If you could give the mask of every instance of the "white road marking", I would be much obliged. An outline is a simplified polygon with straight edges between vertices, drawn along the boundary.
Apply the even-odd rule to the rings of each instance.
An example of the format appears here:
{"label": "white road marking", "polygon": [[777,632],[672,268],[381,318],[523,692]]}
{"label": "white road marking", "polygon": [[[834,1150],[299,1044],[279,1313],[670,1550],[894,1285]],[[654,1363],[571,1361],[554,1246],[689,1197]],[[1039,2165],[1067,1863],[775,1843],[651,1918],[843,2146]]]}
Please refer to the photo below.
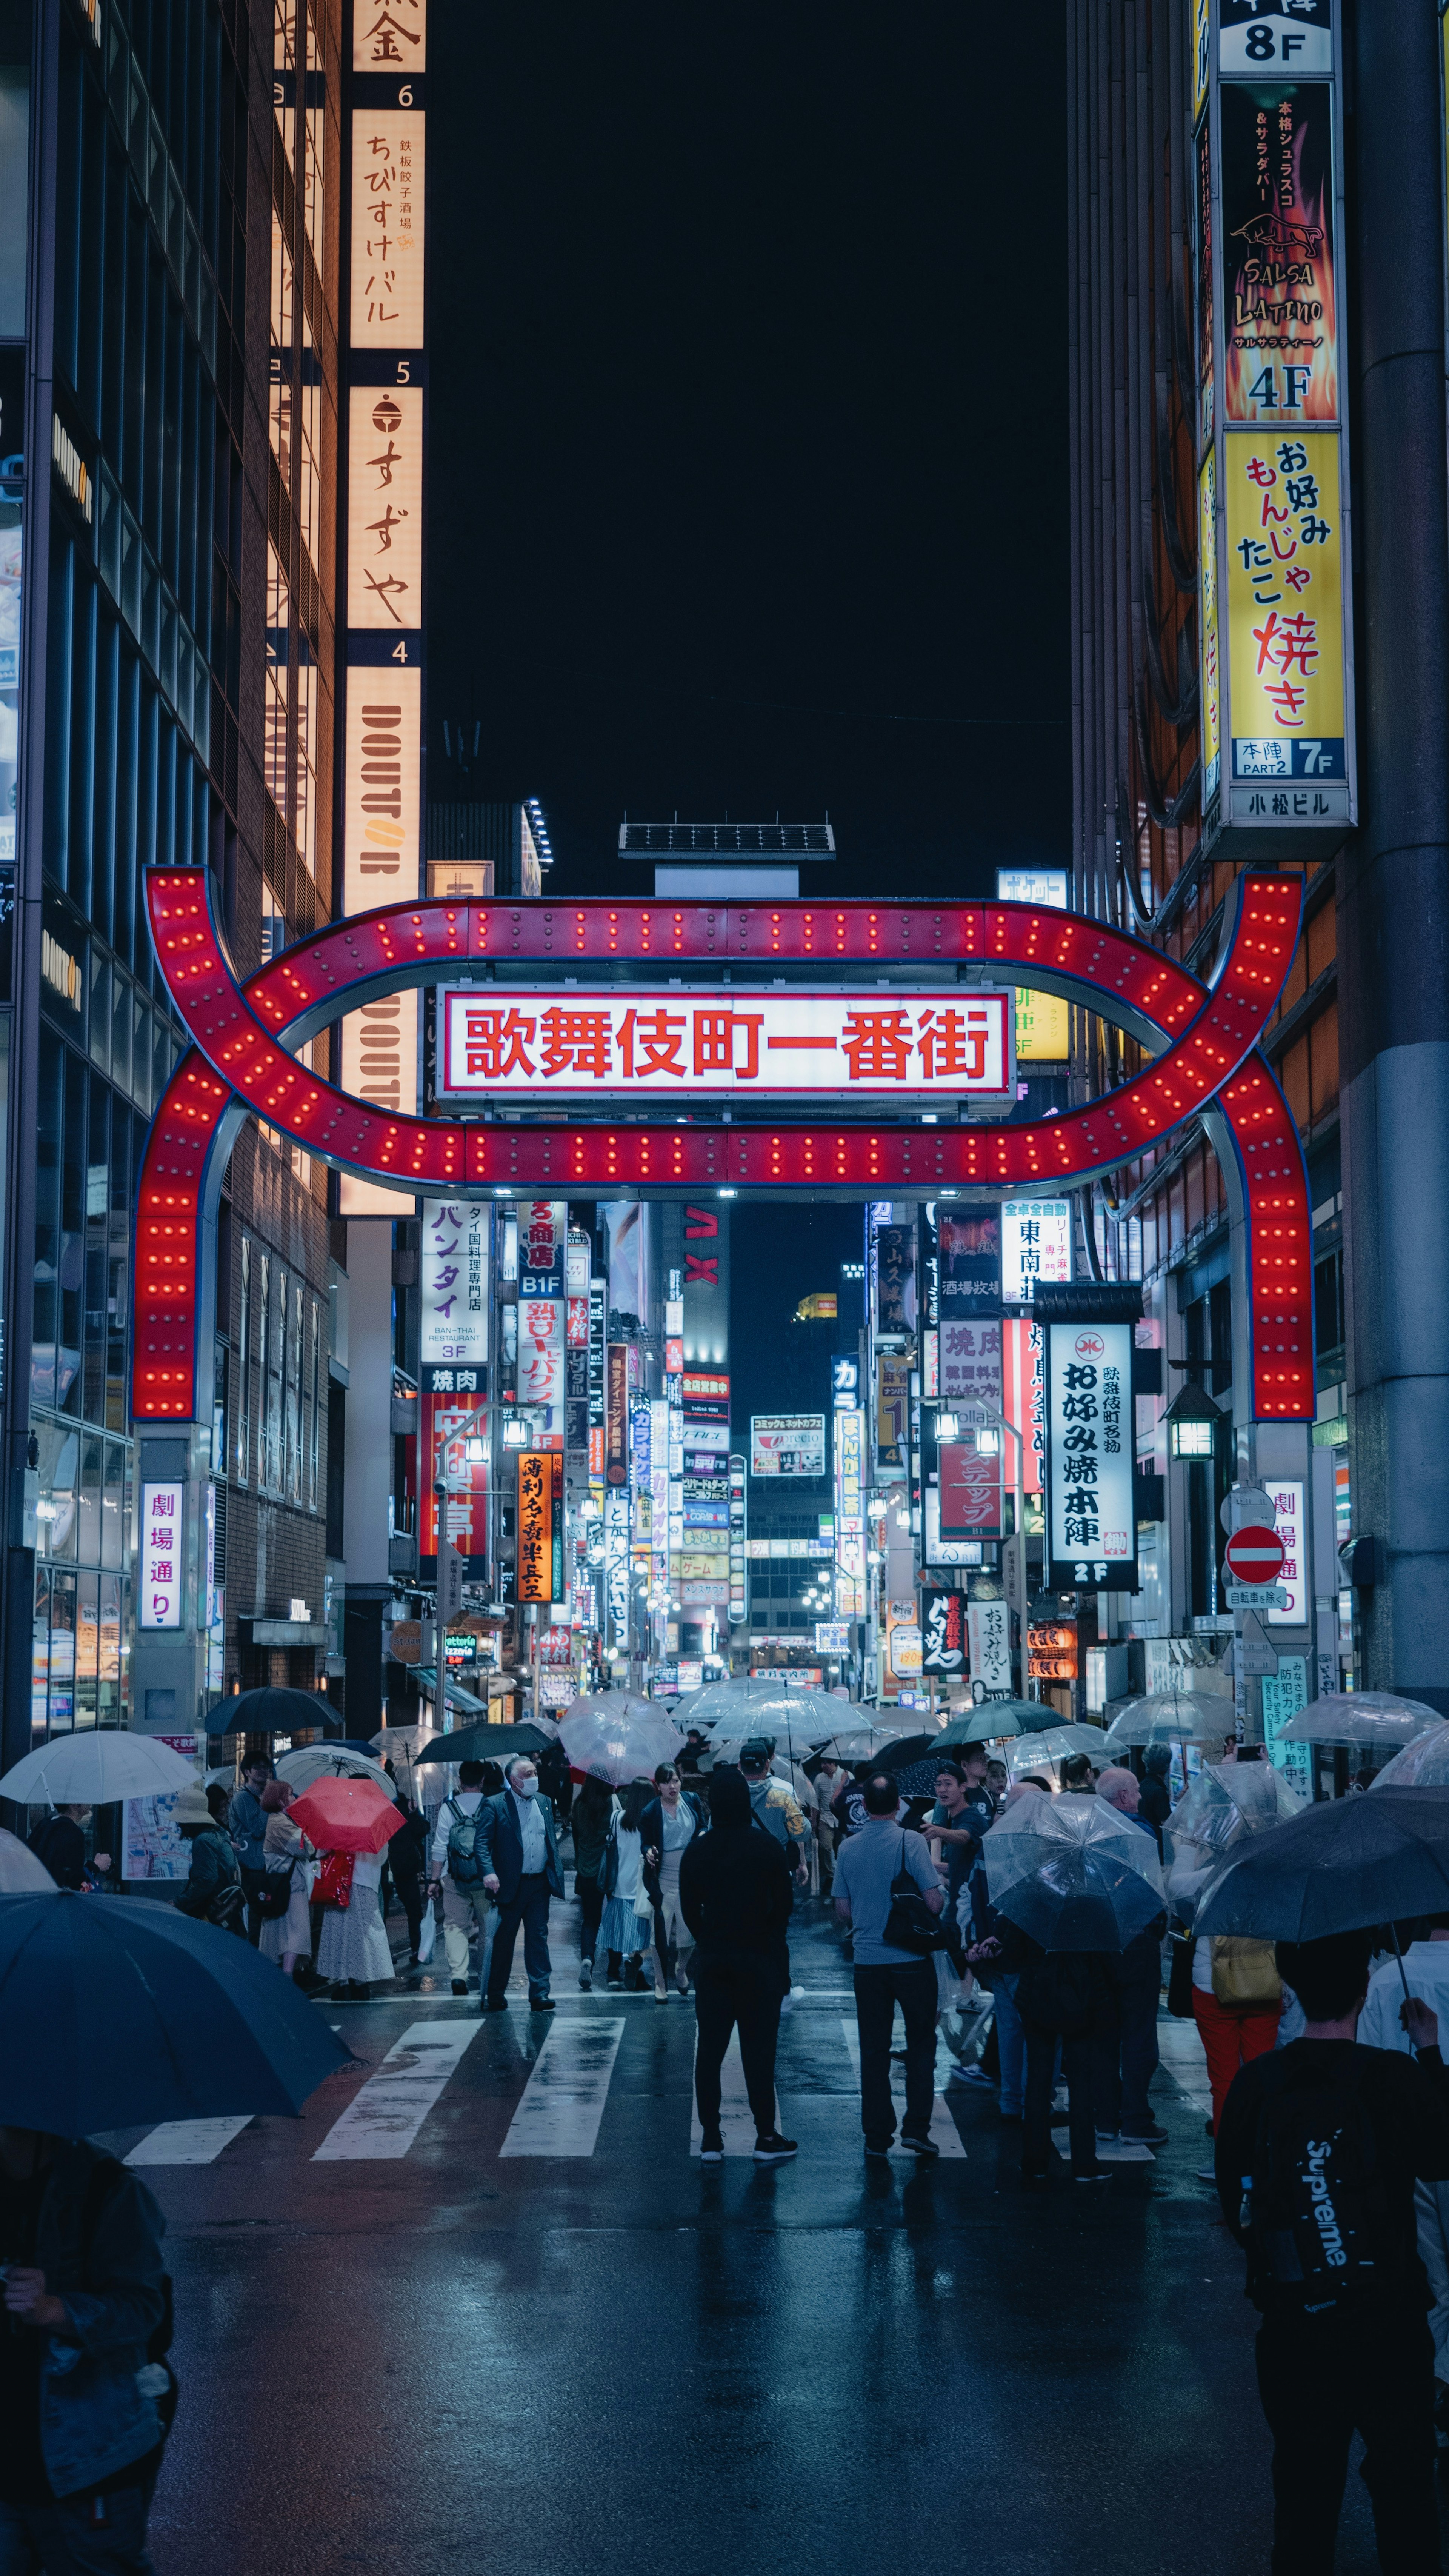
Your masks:
{"label": "white road marking", "polygon": [[210,2164],[250,2123],[251,2114],[165,2123],[155,2128],[132,2149],[125,2160],[127,2166],[140,2167]]}
{"label": "white road marking", "polygon": [[[753,2156],[756,2137],[755,2121],[749,2107],[737,2029],[731,2035],[721,2069],[721,2133],[726,2157]],[[697,2110],[697,2100],[692,2090],[690,2152],[696,2158],[701,2151],[703,2133]],[[783,2119],[783,2110],[777,2107],[777,2117]]]}
{"label": "white road marking", "polygon": [[589,2158],[593,2155],[624,2024],[622,2018],[578,2018],[565,2023],[551,2023],[500,2150],[503,2157]]}
{"label": "white road marking", "polygon": [[417,2021],[410,2024],[328,2133],[314,2155],[313,2161],[402,2158],[481,2027],[477,2016],[464,2019]]}
{"label": "white road marking", "polygon": [[[940,2089],[934,2093],[929,2133],[944,2159],[965,2159],[966,2150]],[[858,2085],[860,2077],[860,2049],[858,2024],[854,2015],[841,2017],[841,2025]],[[905,2106],[905,2068],[893,2060],[890,2067],[891,2091],[900,2126]],[[938,2084],[947,2075],[953,2062],[948,2051],[938,2042],[935,2069]]]}

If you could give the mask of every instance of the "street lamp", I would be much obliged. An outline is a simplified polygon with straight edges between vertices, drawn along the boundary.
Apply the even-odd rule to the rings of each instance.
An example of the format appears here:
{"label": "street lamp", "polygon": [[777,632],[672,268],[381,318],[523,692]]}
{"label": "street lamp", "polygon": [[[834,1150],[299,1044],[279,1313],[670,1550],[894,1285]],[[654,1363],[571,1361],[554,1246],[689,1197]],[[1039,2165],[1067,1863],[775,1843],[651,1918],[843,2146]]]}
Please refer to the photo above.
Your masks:
{"label": "street lamp", "polygon": [[1165,1418],[1168,1426],[1170,1454],[1176,1459],[1209,1460],[1214,1454],[1216,1428],[1222,1417],[1221,1410],[1201,1387],[1189,1382],[1179,1392],[1167,1410]]}

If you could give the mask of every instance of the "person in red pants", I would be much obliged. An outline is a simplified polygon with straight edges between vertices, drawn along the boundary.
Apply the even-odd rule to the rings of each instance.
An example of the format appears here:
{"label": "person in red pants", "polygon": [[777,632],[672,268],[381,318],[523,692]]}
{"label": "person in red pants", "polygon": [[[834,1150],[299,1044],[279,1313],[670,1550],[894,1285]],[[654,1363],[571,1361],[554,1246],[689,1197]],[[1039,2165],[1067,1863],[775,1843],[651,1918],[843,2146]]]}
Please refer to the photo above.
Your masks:
{"label": "person in red pants", "polygon": [[[1212,2093],[1212,2134],[1216,2137],[1228,2091],[1241,2066],[1274,2049],[1282,2008],[1282,1996],[1271,1944],[1200,1935],[1193,1946],[1193,2012],[1204,2047]],[[1214,2181],[1215,2169],[1209,2162],[1198,2178]]]}

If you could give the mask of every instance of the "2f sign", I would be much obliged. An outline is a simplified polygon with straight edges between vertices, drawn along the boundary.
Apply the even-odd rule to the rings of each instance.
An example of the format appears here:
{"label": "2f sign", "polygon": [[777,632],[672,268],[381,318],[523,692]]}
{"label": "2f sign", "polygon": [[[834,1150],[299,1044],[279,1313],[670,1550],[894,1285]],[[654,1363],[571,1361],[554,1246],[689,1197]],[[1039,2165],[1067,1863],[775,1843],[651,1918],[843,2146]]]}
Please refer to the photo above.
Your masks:
{"label": "2f sign", "polygon": [[141,1629],[156,1631],[181,1628],[184,1573],[183,1536],[184,1484],[179,1482],[143,1483],[139,1588]]}

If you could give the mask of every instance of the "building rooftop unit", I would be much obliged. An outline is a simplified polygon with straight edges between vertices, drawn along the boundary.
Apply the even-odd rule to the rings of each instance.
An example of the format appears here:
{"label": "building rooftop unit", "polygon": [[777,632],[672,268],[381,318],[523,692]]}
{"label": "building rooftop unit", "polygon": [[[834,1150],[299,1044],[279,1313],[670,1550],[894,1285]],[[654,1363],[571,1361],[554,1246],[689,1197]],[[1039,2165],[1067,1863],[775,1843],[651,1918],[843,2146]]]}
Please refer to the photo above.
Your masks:
{"label": "building rooftop unit", "polygon": [[750,903],[799,896],[799,865],[832,861],[836,854],[833,829],[828,820],[815,823],[733,823],[631,822],[626,814],[619,831],[619,856],[636,860],[655,859],[655,898]]}

